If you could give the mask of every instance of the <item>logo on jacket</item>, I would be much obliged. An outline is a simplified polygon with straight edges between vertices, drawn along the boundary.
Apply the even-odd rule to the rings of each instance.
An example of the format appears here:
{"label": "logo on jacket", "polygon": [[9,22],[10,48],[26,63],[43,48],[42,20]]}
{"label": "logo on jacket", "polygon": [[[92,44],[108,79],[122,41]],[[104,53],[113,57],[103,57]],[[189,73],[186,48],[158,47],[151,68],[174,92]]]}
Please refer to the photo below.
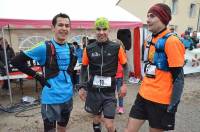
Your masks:
{"label": "logo on jacket", "polygon": [[94,52],[90,55],[93,57],[97,57],[100,56],[100,53],[96,52]]}

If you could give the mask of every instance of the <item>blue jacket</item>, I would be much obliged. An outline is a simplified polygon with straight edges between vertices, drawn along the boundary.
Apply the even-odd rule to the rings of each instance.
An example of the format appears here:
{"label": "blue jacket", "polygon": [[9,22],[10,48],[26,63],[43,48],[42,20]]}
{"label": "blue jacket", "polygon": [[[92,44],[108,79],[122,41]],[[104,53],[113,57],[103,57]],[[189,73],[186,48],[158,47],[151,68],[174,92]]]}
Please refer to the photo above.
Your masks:
{"label": "blue jacket", "polygon": [[191,39],[189,39],[181,38],[181,40],[183,43],[185,47],[186,48],[190,48],[193,42]]}
{"label": "blue jacket", "polygon": [[79,63],[82,63],[82,57],[83,51],[80,47],[75,49],[75,53],[77,57]]}

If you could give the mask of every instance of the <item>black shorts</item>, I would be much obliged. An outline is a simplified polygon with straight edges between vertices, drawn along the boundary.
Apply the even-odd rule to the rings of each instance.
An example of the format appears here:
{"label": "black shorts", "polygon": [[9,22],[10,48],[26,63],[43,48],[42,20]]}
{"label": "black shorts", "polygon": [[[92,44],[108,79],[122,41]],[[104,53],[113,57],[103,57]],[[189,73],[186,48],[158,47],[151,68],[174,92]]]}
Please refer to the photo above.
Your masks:
{"label": "black shorts", "polygon": [[115,92],[104,92],[92,91],[88,91],[85,104],[85,110],[89,113],[91,113],[95,115],[99,115],[103,113],[104,117],[104,118],[113,119],[114,119],[115,115],[117,100],[116,102]]}
{"label": "black shorts", "polygon": [[72,98],[71,100],[64,103],[58,104],[43,104],[41,105],[41,109],[42,117],[45,122],[46,119],[46,121],[48,120],[49,122],[53,122],[57,121],[60,126],[66,126],[68,123],[71,111],[73,106],[73,103]]}
{"label": "black shorts", "polygon": [[144,120],[148,120],[149,122],[149,126],[152,128],[154,128],[166,130],[174,130],[175,124],[175,113],[171,113],[167,112],[167,109],[168,105],[156,103],[145,99],[138,94],[134,104],[131,109],[129,116],[130,117],[137,119]]}

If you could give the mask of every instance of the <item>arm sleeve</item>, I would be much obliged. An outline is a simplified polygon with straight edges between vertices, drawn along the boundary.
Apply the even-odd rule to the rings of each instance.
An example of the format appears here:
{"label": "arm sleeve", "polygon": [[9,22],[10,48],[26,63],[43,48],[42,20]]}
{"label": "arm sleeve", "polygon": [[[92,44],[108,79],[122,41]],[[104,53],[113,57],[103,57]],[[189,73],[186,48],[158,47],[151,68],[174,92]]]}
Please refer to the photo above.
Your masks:
{"label": "arm sleeve", "polygon": [[33,77],[34,76],[36,75],[36,72],[29,67],[28,68],[27,61],[32,60],[31,58],[26,55],[22,52],[19,53],[21,54],[19,54],[12,59],[11,62],[12,65],[17,68],[22,72],[28,75]]}
{"label": "arm sleeve", "polygon": [[87,87],[87,83],[88,77],[87,79],[88,75],[87,77],[88,74],[87,65],[86,66],[82,65],[80,73],[80,83],[81,87],[83,87],[86,91]]}
{"label": "arm sleeve", "polygon": [[88,72],[87,67],[89,63],[89,60],[87,54],[86,48],[84,48],[83,53],[82,61],[82,65],[80,73],[80,84],[81,86],[79,87],[83,87],[86,91],[87,89],[87,84],[88,76]]}
{"label": "arm sleeve", "polygon": [[170,105],[168,107],[168,111],[171,112],[176,112],[176,107],[177,109],[178,104],[180,101],[181,96],[183,91],[184,83],[184,77],[183,68],[181,67],[172,67],[174,68],[170,68],[170,71],[172,75],[173,79],[173,89],[171,98]]}
{"label": "arm sleeve", "polygon": [[128,73],[129,75],[128,70],[127,57],[124,49],[120,46],[119,52],[118,55],[118,59],[120,63],[123,67],[124,79],[124,81],[128,81]]}
{"label": "arm sleeve", "polygon": [[123,65],[122,64],[123,70],[124,78],[123,78],[125,82],[127,82],[129,78],[129,74],[128,65],[127,63]]}

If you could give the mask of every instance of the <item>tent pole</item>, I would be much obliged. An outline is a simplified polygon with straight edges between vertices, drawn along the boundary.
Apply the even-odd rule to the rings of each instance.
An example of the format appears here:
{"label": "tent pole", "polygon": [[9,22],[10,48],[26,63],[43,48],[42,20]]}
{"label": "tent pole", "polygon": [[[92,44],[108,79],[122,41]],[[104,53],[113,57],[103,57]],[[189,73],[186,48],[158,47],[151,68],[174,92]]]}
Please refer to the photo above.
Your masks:
{"label": "tent pole", "polygon": [[9,44],[11,44],[11,48],[13,46],[11,42],[12,42],[11,37],[10,25],[8,23],[8,28],[9,40]]}
{"label": "tent pole", "polygon": [[5,59],[4,57],[6,65],[6,71],[8,82],[9,93],[10,97],[10,102],[12,106],[13,101],[12,96],[12,92],[11,87],[9,74],[8,65],[7,57],[6,48],[5,42],[4,38],[5,40],[4,31],[4,27],[2,27],[2,31],[3,43],[4,55]]}

